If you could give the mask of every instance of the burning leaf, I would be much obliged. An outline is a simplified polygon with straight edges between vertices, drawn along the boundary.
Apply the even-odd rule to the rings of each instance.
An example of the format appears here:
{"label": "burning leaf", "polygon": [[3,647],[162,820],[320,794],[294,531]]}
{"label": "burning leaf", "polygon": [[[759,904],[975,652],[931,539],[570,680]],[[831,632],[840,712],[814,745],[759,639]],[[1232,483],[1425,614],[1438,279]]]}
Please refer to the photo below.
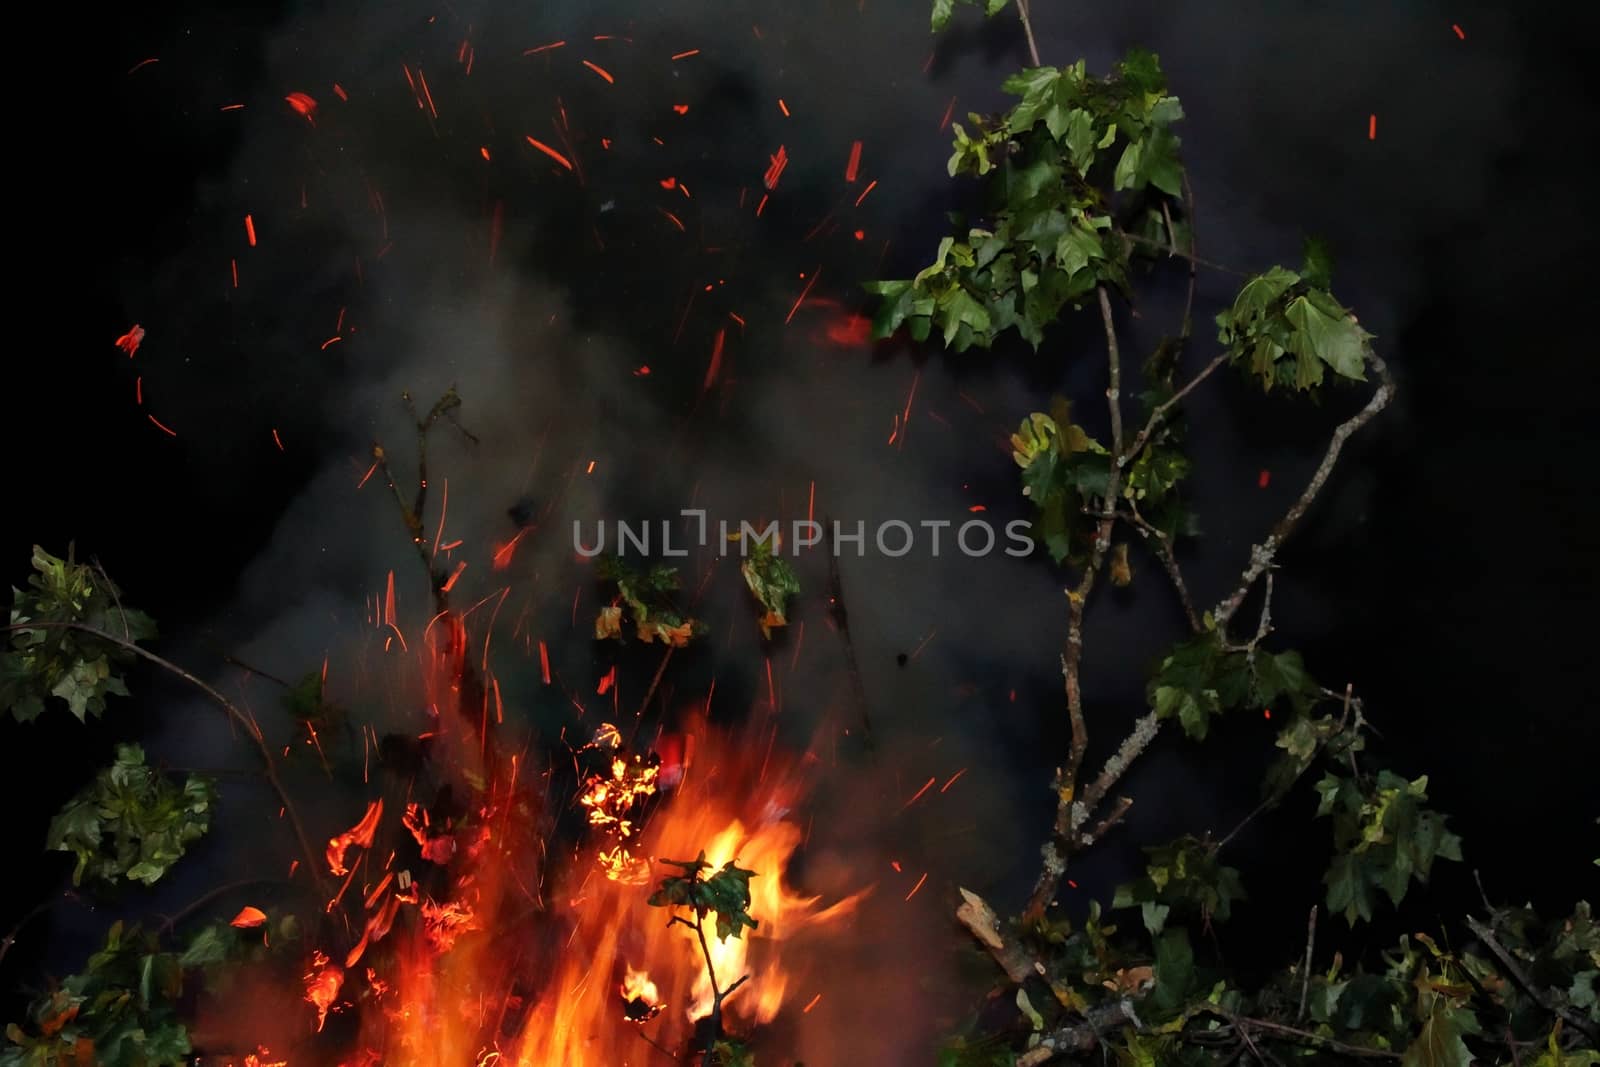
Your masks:
{"label": "burning leaf", "polygon": [[664,1009],[656,983],[650,979],[646,972],[634,970],[630,965],[620,986],[620,994],[624,1002],[624,1017],[629,1021],[639,1023],[650,1021],[659,1015]]}
{"label": "burning leaf", "polygon": [[741,572],[749,589],[766,611],[760,622],[763,637],[770,639],[772,628],[787,626],[786,610],[789,597],[800,592],[799,582],[791,565],[776,553],[774,544],[768,540],[757,543],[753,552],[741,564]]}
{"label": "burning leaf", "polygon": [[1131,582],[1131,569],[1128,557],[1128,546],[1126,542],[1115,545],[1110,563],[1110,575],[1114,584],[1119,587],[1127,587]]}
{"label": "burning leaf", "polygon": [[380,798],[371,802],[361,821],[350,830],[331,839],[328,845],[326,856],[332,874],[341,877],[349,873],[344,861],[350,847],[370,848],[383,810],[383,802]]}
{"label": "burning leaf", "polygon": [[[657,565],[642,573],[633,569],[616,556],[607,556],[598,561],[597,573],[601,580],[615,581],[621,599],[632,616],[637,638],[646,644],[658,640],[673,647],[685,647],[693,637],[705,631],[705,625],[696,620],[684,618],[672,605],[672,595],[679,588],[679,577],[676,568]],[[596,639],[620,637],[622,604],[602,609],[596,621]]]}
{"label": "burning leaf", "polygon": [[236,928],[247,929],[258,927],[264,924],[267,920],[267,915],[259,909],[251,906],[246,906],[240,910],[236,916],[230,921],[230,925]]}
{"label": "burning leaf", "polygon": [[595,639],[600,640],[615,638],[621,640],[621,634],[622,607],[618,605],[603,607],[597,615],[595,625]]}
{"label": "burning leaf", "polygon": [[327,956],[319,951],[314,953],[310,970],[304,977],[306,988],[304,999],[317,1009],[317,1031],[322,1032],[327,1015],[336,1002],[344,980],[344,971],[336,965],[331,964]]}

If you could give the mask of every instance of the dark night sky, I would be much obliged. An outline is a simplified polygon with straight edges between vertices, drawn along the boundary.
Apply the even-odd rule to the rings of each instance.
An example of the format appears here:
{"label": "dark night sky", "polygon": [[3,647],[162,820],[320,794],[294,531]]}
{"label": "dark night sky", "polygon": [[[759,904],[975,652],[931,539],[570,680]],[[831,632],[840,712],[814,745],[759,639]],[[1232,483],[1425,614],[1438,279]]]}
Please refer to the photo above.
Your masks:
{"label": "dark night sky", "polygon": [[[93,553],[193,656],[240,648],[296,671],[326,643],[336,605],[354,606],[403,551],[385,501],[351,492],[369,435],[393,431],[394,394],[458,382],[485,449],[457,461],[461,533],[489,541],[520,490],[548,500],[583,457],[604,457],[590,505],[668,515],[695,493],[733,509],[794,514],[811,479],[835,514],[958,514],[975,501],[1020,516],[1002,433],[1056,390],[1091,397],[1101,359],[1093,331],[1070,324],[1039,355],[953,356],[833,344],[828,323],[862,305],[857,282],[918,267],[954,204],[939,117],[1002,106],[994,87],[1026,54],[1010,18],[928,37],[924,2],[474,5],[439,12],[409,2],[361,7],[122,9],[95,23],[69,61],[84,100],[30,116],[51,159],[40,198],[17,204],[43,239],[23,260],[45,309],[17,308],[33,328],[6,363],[14,505],[5,548],[6,579],[20,582],[31,542]],[[1103,70],[1128,45],[1157,50],[1189,115],[1182,132],[1195,181],[1203,255],[1249,268],[1294,258],[1303,231],[1327,236],[1338,260],[1334,290],[1360,313],[1403,383],[1397,407],[1354,448],[1290,553],[1275,617],[1321,679],[1362,689],[1393,768],[1426,774],[1495,895],[1564,909],[1593,874],[1597,729],[1586,700],[1593,641],[1579,618],[1592,597],[1595,360],[1586,318],[1592,190],[1581,163],[1590,35],[1569,6],[1517,11],[1473,3],[1036,3],[1041,52]],[[1016,898],[1047,815],[1050,754],[1064,749],[1054,657],[1065,619],[1042,562],[976,573],[867,560],[847,572],[866,681],[896,756],[869,790],[894,799],[946,767],[924,742],[948,734],[970,759],[979,840],[946,847],[926,824],[904,832],[942,878]],[[1262,401],[1230,385],[1195,405],[1205,541],[1188,556],[1203,602],[1222,595],[1255,534],[1283,507],[1343,402]],[[17,820],[17,912],[56,885],[66,864],[32,859],[47,817],[119,740],[152,728],[177,753],[210,744],[155,711],[134,700],[86,730],[68,722],[4,727],[6,799]],[[1222,742],[1267,736],[1238,723],[1208,748],[1165,748],[1130,786],[1146,795],[1129,836],[1230,826],[1254,794],[1218,763]],[[1111,724],[1137,711],[1142,670],[1174,633],[1154,581],[1145,597],[1108,599],[1090,641],[1090,694]],[[1265,915],[1296,913],[1314,883],[1265,864],[1312,855],[1291,807],[1243,841]],[[686,693],[715,678],[754,703],[760,654],[753,643],[720,649],[681,678]],[[554,144],[556,108],[565,108],[587,173],[582,186],[526,147],[525,132]],[[761,221],[734,208],[781,142],[793,160]],[[730,336],[726,390],[698,403],[708,351],[731,310],[751,323]],[[857,209],[841,174],[854,139],[877,191]],[[883,445],[915,374],[919,412],[903,449]],[[427,70],[441,117],[419,116],[400,65]],[[828,697],[805,698],[802,673],[787,680],[798,740]],[[1465,870],[1438,878],[1437,910],[1476,899]],[[578,633],[561,654],[575,676],[592,672],[593,649]],[[131,363],[110,342],[136,321],[150,334]],[[820,263],[814,304],[783,325],[801,284]],[[315,130],[282,103],[295,90],[319,100]],[[340,307],[356,331],[324,352]],[[470,79],[454,60],[463,37],[477,49]],[[488,236],[497,201],[504,220],[492,268]],[[918,921],[937,926],[945,899],[933,893]],[[587,57],[616,73],[611,87],[579,66]],[[565,37],[573,46],[528,58],[522,50]],[[694,191],[692,201],[659,188],[669,174]],[[936,631],[905,671],[892,660]],[[1228,279],[1202,285],[1212,313]],[[537,559],[553,571],[564,557],[554,542]],[[148,410],[180,431],[170,439],[145,420]],[[259,247],[245,247],[244,213],[260,230]],[[562,603],[578,579],[556,574]]]}

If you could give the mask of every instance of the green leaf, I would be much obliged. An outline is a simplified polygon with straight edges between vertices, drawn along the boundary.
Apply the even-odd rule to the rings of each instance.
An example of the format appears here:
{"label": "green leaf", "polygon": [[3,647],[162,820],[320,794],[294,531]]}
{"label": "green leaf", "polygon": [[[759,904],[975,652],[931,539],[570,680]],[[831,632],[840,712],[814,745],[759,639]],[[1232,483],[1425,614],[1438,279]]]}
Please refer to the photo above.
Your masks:
{"label": "green leaf", "polygon": [[787,605],[790,597],[800,592],[800,584],[792,566],[775,551],[772,543],[762,541],[741,564],[741,573],[748,587],[764,610],[760,623],[763,637],[770,638],[772,629],[787,625]]}
{"label": "green leaf", "polygon": [[1437,1006],[1426,1020],[1418,1036],[1405,1050],[1402,1060],[1402,1067],[1471,1067],[1473,1056],[1462,1038],[1462,1030],[1450,1012]]}
{"label": "green leaf", "polygon": [[[14,590],[9,622],[16,627],[0,650],[0,704],[19,721],[31,721],[57,701],[81,721],[104,712],[108,695],[127,695],[120,668],[135,657],[125,644],[135,645],[155,635],[155,628],[148,616],[123,604],[119,590],[98,567],[74,562],[70,548],[67,560],[55,557],[35,545],[32,558],[33,571],[26,590]],[[117,641],[98,636],[100,632],[116,637]]]}
{"label": "green leaf", "polygon": [[955,0],[934,0],[933,4],[931,25],[934,32],[942,31],[948,24],[953,14]]}
{"label": "green leaf", "polygon": [[181,788],[146,765],[143,750],[135,744],[118,746],[116,761],[58,812],[48,828],[46,848],[71,852],[78,858],[73,877],[75,886],[86,879],[114,884],[127,880],[152,885],[185,853],[187,846],[208,832],[213,796],[209,782],[192,775]]}
{"label": "green leaf", "polygon": [[1331,276],[1333,268],[1333,261],[1331,253],[1326,243],[1318,238],[1307,236],[1303,243],[1303,264],[1300,272],[1310,286],[1326,290],[1331,286]]}
{"label": "green leaf", "polygon": [[1365,371],[1367,335],[1351,317],[1330,315],[1305,295],[1291,301],[1286,308],[1285,317],[1307,339],[1314,354],[1341,376],[1355,380],[1365,380]]}

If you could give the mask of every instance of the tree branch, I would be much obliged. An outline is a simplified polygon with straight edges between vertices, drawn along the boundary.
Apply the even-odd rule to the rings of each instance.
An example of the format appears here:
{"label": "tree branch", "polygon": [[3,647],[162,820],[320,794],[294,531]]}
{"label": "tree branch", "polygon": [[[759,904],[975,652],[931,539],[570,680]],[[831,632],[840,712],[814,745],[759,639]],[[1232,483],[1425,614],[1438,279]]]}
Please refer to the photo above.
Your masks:
{"label": "tree branch", "polygon": [[1131,511],[1118,516],[1135,526],[1146,541],[1154,541],[1154,551],[1167,573],[1178,595],[1187,621],[1192,631],[1198,634],[1202,631],[1201,622],[1175,556],[1172,540],[1166,533],[1149,523],[1130,502]]}
{"label": "tree branch", "polygon": [[1223,632],[1256,581],[1273,563],[1276,553],[1308,510],[1326,483],[1337,462],[1346,441],[1369,422],[1391,402],[1396,386],[1383,360],[1374,353],[1371,358],[1379,376],[1380,384],[1366,405],[1334,430],[1324,457],[1305,488],[1265,540],[1252,548],[1249,560],[1237,589],[1219,604],[1214,614],[1218,630]]}
{"label": "tree branch", "polygon": [[1029,53],[1034,68],[1041,66],[1041,61],[1031,23],[1028,0],[1017,0],[1017,6],[1022,25],[1024,30]]}
{"label": "tree branch", "polygon": [[1558,1017],[1583,1035],[1593,1044],[1600,1045],[1600,1029],[1577,1012],[1566,1006],[1553,1004],[1544,993],[1535,985],[1521,968],[1510,951],[1498,941],[1490,925],[1469,916],[1465,921],[1473,934],[1482,940],[1517,985],[1546,1012]]}
{"label": "tree branch", "polygon": [[1079,772],[1086,753],[1089,737],[1083,705],[1080,676],[1083,650],[1084,613],[1109,547],[1123,470],[1122,455],[1123,433],[1120,406],[1120,349],[1109,297],[1104,285],[1096,290],[1106,337],[1109,385],[1107,392],[1113,440],[1113,455],[1120,458],[1110,466],[1102,511],[1088,563],[1076,588],[1067,590],[1069,613],[1067,638],[1061,661],[1071,734],[1067,764],[1058,771],[1053,787],[1057,797],[1057,815],[1054,826],[1054,840],[1045,847],[1042,871],[1024,913],[1025,922],[1040,919],[1053,898],[1065,869],[1065,857],[1061,850],[1076,829],[1071,820]]}
{"label": "tree branch", "polygon": [[1225,351],[1217,356],[1171,397],[1156,408],[1151,414],[1146,424],[1135,437],[1122,461],[1123,466],[1130,465],[1146,445],[1170,410],[1229,360],[1229,353]]}

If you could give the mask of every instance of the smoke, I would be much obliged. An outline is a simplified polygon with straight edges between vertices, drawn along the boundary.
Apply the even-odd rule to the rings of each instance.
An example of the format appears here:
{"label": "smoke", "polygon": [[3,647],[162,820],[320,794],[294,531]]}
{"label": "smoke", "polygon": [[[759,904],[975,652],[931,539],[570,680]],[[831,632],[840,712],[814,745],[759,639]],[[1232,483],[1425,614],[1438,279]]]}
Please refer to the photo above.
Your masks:
{"label": "smoke", "polygon": [[[552,734],[631,714],[654,674],[655,656],[630,647],[611,695],[594,693],[614,654],[592,642],[595,585],[571,550],[571,521],[669,519],[694,506],[713,520],[961,521],[1024,518],[1005,435],[1058,389],[1093,398],[1099,357],[1095,330],[1075,325],[1023,374],[981,354],[922,361],[897,342],[872,355],[854,337],[859,280],[916,269],[950,201],[942,115],[1004,106],[995,86],[1024,53],[1011,18],[928,38],[925,2],[794,7],[697,2],[649,12],[632,5],[305,5],[262,41],[262,68],[239,117],[238,145],[226,172],[200,183],[193,239],[170,263],[127,286],[153,337],[145,375],[190,439],[215,442],[218,467],[274,425],[312,471],[207,638],[263,672],[293,679],[328,662],[330,691],[413,731],[422,709],[387,673],[399,656],[380,611],[393,574],[400,632],[415,639],[433,613],[416,555],[372,446],[380,441],[405,499],[416,488],[416,432],[399,399],[407,391],[423,413],[452,385],[463,406],[430,433],[424,552],[448,570],[465,561],[451,599],[497,619],[495,664],[508,715]],[[699,547],[683,563],[686,593],[711,633],[676,663],[662,703],[680,705],[714,688],[712,715],[729,720],[774,713],[783,744],[815,746],[822,759],[805,872],[825,894],[876,884],[847,968],[793,1035],[807,1062],[920,1062],[930,1036],[951,1025],[957,937],[946,934],[958,884],[1014,900],[1025,886],[1049,812],[1048,772],[1065,745],[1057,656],[1066,626],[1059,585],[1039,561],[929,553],[922,538],[908,557],[846,556],[840,566],[853,650],[829,621],[823,554],[804,555],[795,624],[770,648],[761,645],[735,560]],[[1101,71],[1131,44],[1159,52],[1188,114],[1183,133],[1194,177],[1203,255],[1248,269],[1296,259],[1302,231],[1328,235],[1340,260],[1334,287],[1381,339],[1396,335],[1427,280],[1429,241],[1492,207],[1494,155],[1513,137],[1514,62],[1483,47],[1506,15],[1476,11],[1465,43],[1440,15],[1393,6],[1131,4],[1035,6],[1045,62],[1085,58]],[[1225,502],[1206,524],[1220,535],[1195,561],[1196,600],[1209,602],[1314,460],[1313,436],[1270,460],[1279,492],[1229,482],[1253,463],[1255,405],[1230,392],[1197,402],[1196,421],[1225,426],[1198,441],[1197,493]],[[1093,633],[1087,693],[1107,747],[1141,707],[1143,669],[1173,636],[1166,600],[1111,594]],[[232,743],[202,710],[187,710],[162,744],[175,758],[214,764]],[[352,793],[311,812],[315,841],[354,821],[362,801]],[[271,685],[232,677],[281,744]],[[1133,332],[1148,341],[1182,296],[1163,288]],[[1142,806],[1159,810],[1184,770],[1138,781]],[[254,829],[212,854],[225,867],[261,852]],[[1365,505],[1358,483],[1334,515],[1336,530],[1358,530]],[[850,654],[869,699],[873,750],[863,751]],[[519,502],[536,522],[498,569],[493,559],[516,535]],[[790,161],[770,196],[760,180],[782,144]],[[1233,281],[1209,276],[1200,289],[1203,317]],[[852,142],[864,144],[860,181],[842,180]],[[1313,593],[1290,585],[1282,593],[1315,617]],[[317,100],[309,117],[283,102],[294,91]],[[539,644],[547,645],[556,684],[542,684]],[[528,142],[530,137],[569,158],[570,170]],[[242,802],[227,817],[255,827]]]}

